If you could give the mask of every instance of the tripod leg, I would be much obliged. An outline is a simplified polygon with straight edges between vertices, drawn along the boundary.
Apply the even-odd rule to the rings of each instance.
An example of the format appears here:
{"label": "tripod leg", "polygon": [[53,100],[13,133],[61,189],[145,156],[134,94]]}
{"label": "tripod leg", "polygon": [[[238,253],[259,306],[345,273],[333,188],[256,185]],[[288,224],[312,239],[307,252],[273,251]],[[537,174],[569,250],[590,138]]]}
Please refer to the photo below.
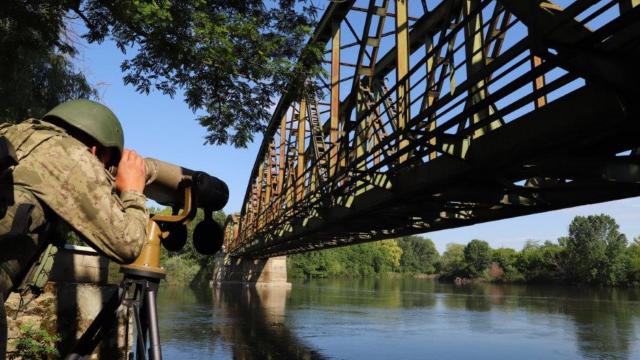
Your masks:
{"label": "tripod leg", "polygon": [[150,345],[149,354],[149,358],[153,360],[161,360],[162,358],[159,331],[156,302],[156,296],[158,288],[158,283],[149,283],[146,290],[145,305],[147,312]]}
{"label": "tripod leg", "polygon": [[137,337],[136,354],[137,352],[136,360],[146,360],[146,355],[144,350],[146,346],[145,335],[143,334],[147,331],[143,329],[140,317],[140,309],[138,305],[134,303],[133,308],[134,317],[136,328],[137,334],[136,339]]}
{"label": "tripod leg", "polygon": [[4,360],[6,356],[7,334],[7,322],[4,304],[4,295],[0,291],[0,360]]}

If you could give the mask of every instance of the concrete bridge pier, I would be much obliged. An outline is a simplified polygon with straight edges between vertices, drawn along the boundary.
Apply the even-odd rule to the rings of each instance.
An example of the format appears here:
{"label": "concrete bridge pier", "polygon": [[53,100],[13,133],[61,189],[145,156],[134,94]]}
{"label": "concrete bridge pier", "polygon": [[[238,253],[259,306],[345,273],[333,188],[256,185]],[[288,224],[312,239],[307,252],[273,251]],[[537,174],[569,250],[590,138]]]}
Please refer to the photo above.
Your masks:
{"label": "concrete bridge pier", "polygon": [[287,282],[287,277],[286,256],[281,256],[264,259],[252,259],[236,257],[232,257],[223,252],[218,252],[214,258],[214,264],[212,284],[217,287],[224,284],[239,283],[249,286],[261,287],[266,286],[273,286],[291,288],[291,283]]}

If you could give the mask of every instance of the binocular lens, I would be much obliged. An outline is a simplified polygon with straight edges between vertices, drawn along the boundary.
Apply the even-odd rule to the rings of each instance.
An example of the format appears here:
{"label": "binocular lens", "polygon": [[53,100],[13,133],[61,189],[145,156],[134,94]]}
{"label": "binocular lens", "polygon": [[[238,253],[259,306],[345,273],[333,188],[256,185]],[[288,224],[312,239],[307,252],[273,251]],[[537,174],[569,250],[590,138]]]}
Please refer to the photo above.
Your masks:
{"label": "binocular lens", "polygon": [[200,253],[206,255],[213,255],[219,250],[220,250],[223,244],[224,234],[221,226],[212,219],[208,217],[197,225],[193,234],[193,244],[195,249]]}

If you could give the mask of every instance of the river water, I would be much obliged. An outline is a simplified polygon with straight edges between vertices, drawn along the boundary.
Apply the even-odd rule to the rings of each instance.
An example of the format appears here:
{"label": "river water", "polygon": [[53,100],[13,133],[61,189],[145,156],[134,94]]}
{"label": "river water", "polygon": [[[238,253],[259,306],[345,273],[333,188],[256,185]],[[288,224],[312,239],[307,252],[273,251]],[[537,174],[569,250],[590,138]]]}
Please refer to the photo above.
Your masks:
{"label": "river water", "polygon": [[290,290],[280,288],[258,289],[229,286],[216,290],[161,287],[158,302],[163,353],[166,359],[516,359],[640,359],[640,289],[603,289],[583,287],[478,284],[463,286],[409,278],[396,279],[318,280],[294,284]]}

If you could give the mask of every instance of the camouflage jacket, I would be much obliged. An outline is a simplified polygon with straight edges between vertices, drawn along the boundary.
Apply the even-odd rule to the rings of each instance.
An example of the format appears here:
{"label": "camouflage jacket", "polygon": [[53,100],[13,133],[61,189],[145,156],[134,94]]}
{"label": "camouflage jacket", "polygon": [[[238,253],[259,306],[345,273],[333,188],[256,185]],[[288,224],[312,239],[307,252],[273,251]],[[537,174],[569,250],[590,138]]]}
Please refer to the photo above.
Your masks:
{"label": "camouflage jacket", "polygon": [[[118,195],[115,190],[113,177],[96,157],[89,152],[86,146],[55,125],[35,119],[31,119],[16,125],[0,125],[0,135],[4,135],[14,145],[19,163],[13,170],[3,175],[0,194],[5,203],[2,210],[6,214],[13,214],[11,207],[36,199],[28,232],[34,244],[22,244],[22,248],[13,250],[26,254],[32,251],[31,258],[35,256],[47,223],[59,219],[68,224],[99,252],[120,263],[131,263],[138,255],[146,237],[146,226],[149,215],[146,209],[144,195],[136,192],[124,192]],[[12,219],[5,215],[0,222],[0,235],[10,231]],[[0,263],[17,259],[9,255],[0,255]],[[0,244],[4,249],[1,253],[7,253],[5,244]],[[24,271],[22,262],[19,270]],[[12,255],[21,258],[25,256]]]}

